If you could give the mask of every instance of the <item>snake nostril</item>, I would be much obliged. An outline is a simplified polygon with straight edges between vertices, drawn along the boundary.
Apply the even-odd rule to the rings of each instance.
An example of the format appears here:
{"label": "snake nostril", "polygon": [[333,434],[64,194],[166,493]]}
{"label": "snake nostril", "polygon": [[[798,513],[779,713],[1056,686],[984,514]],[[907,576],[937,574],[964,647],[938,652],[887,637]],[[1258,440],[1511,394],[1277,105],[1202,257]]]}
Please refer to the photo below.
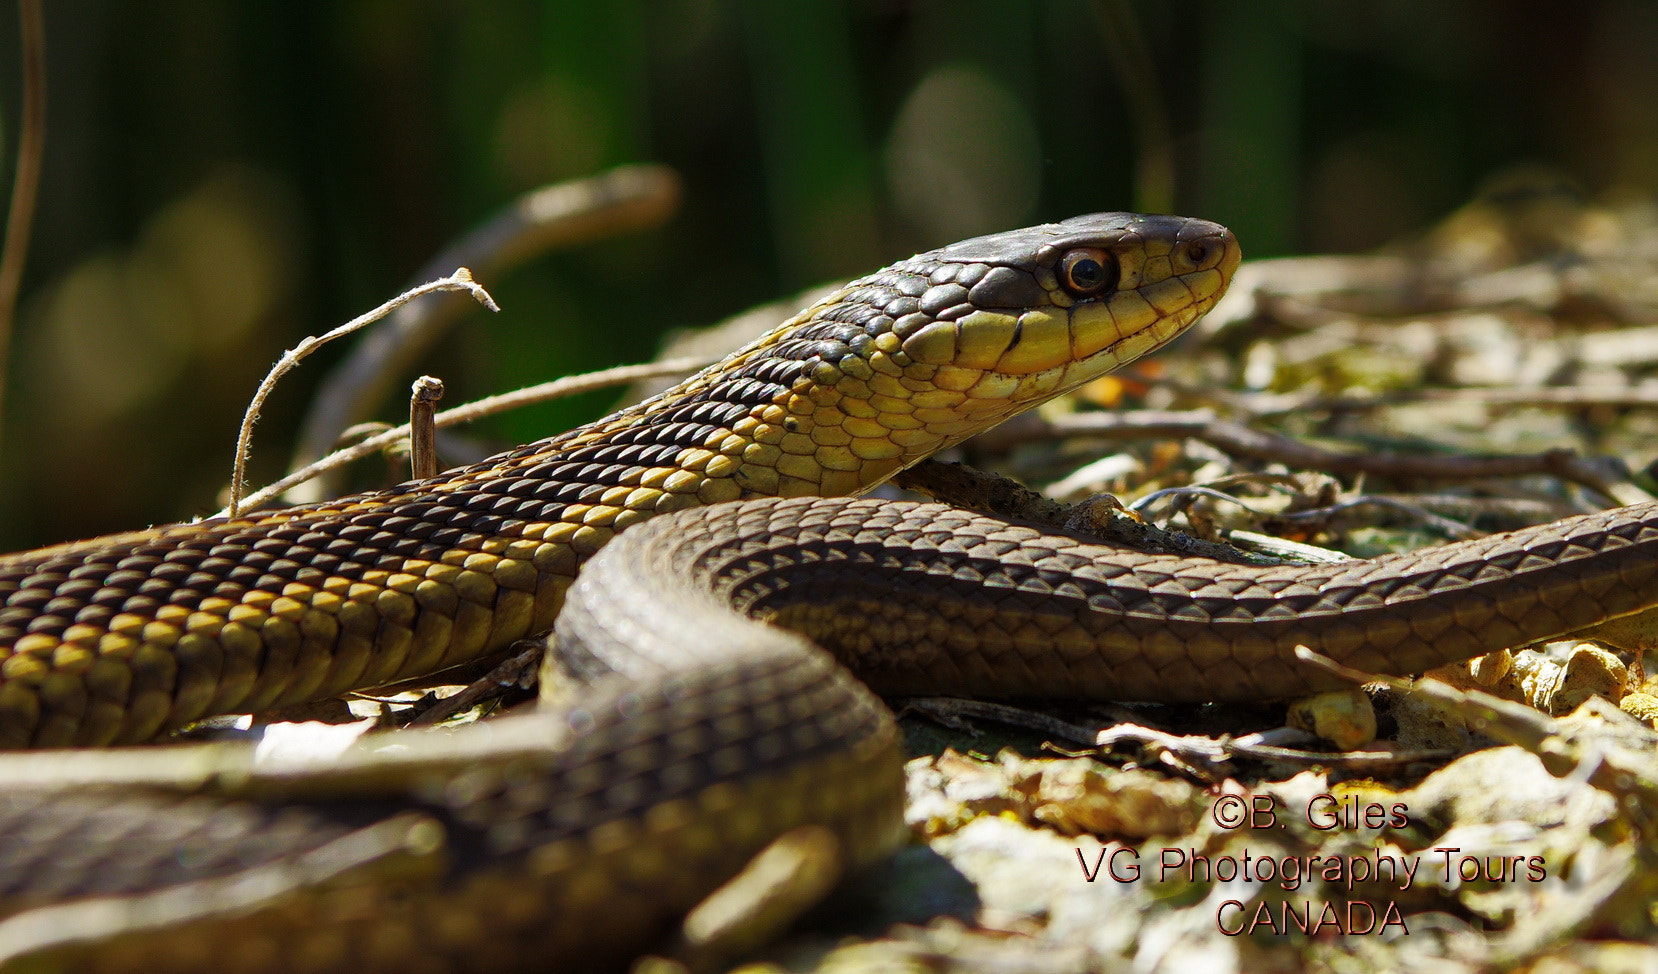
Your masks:
{"label": "snake nostril", "polygon": [[1201,267],[1211,254],[1210,244],[1206,241],[1194,240],[1184,244],[1185,257],[1193,267]]}

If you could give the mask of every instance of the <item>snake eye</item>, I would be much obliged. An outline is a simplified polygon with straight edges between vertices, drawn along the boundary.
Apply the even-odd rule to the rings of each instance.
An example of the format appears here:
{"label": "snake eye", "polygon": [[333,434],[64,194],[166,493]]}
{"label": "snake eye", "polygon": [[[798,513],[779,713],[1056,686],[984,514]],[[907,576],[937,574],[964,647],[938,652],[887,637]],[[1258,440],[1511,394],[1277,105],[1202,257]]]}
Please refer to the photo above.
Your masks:
{"label": "snake eye", "polygon": [[1058,278],[1066,289],[1076,296],[1085,297],[1097,295],[1113,287],[1117,280],[1117,267],[1114,257],[1105,250],[1097,248],[1079,248],[1066,252],[1058,264]]}

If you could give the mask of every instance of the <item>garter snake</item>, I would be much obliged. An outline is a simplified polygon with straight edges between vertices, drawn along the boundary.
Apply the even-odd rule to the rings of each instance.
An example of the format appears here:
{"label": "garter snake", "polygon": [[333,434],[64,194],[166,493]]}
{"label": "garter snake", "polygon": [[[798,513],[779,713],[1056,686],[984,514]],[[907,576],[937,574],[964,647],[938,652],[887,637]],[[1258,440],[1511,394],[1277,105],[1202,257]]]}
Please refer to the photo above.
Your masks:
{"label": "garter snake", "polygon": [[[136,532],[13,555],[0,563],[0,744],[43,747],[136,742],[212,713],[253,710],[408,678],[489,655],[552,626],[567,689],[562,707],[447,731],[369,739],[327,767],[269,768],[238,746],[65,751],[0,761],[0,969],[295,971],[589,968],[614,964],[647,947],[775,836],[801,825],[828,826],[852,866],[884,856],[900,839],[899,755],[889,714],[836,658],[880,689],[1192,699],[1285,694],[1309,685],[1282,660],[1301,641],[1362,666],[1398,671],[1592,625],[1638,610],[1657,513],[1615,513],[1348,567],[1263,569],[1108,551],[1071,537],[942,508],[817,497],[860,494],[913,462],[1167,342],[1218,301],[1240,259],[1234,238],[1213,223],[1104,213],[962,242],[864,277],[664,395],[587,426],[427,480],[308,507]],[[619,530],[662,514],[611,544],[571,588],[577,569]]]}

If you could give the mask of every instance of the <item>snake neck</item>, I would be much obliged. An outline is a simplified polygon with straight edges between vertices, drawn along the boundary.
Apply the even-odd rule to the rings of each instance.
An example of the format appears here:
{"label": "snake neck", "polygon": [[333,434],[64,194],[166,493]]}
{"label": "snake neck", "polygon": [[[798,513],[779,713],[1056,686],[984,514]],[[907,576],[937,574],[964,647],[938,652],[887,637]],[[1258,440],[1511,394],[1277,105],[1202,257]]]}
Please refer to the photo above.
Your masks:
{"label": "snake neck", "polygon": [[914,316],[910,333],[935,322],[908,293],[928,288],[925,263],[912,268],[895,267],[852,283],[723,362],[666,393],[576,431],[478,465],[453,481],[474,489],[480,480],[506,475],[557,454],[605,463],[646,450],[673,469],[694,472],[704,480],[696,499],[702,503],[761,497],[860,495],[911,464],[1000,421],[1059,390],[1059,381],[1001,374],[990,368],[922,361],[893,324],[893,314]]}

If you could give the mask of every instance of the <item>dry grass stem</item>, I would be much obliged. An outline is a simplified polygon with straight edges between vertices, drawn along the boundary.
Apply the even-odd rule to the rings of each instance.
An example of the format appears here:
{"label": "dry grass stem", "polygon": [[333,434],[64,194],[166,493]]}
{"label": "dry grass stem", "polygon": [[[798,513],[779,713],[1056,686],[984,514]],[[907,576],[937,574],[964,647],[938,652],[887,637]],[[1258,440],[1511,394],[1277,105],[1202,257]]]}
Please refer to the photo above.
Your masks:
{"label": "dry grass stem", "polygon": [[[428,263],[417,277],[432,278],[452,267],[466,266],[482,277],[496,282],[515,268],[546,253],[661,225],[677,210],[680,193],[678,175],[664,166],[631,164],[595,176],[542,187],[520,196],[487,222],[452,245]],[[368,335],[323,380],[305,417],[291,466],[299,467],[329,452],[343,430],[369,417],[391,394],[399,375],[406,375],[416,361],[467,309],[466,303],[453,296],[439,295],[401,307],[387,326]],[[318,500],[326,493],[325,484],[315,490],[289,500]]]}
{"label": "dry grass stem", "polygon": [[[711,358],[700,356],[680,358],[639,365],[622,366],[555,380],[500,395],[488,397],[436,414],[434,423],[437,429],[462,424],[522,407],[599,389],[629,384],[636,381],[670,375],[682,375],[711,364]],[[240,510],[253,510],[300,483],[381,450],[409,435],[410,427],[404,424],[332,453],[247,497]],[[215,516],[231,516],[228,508]]]}
{"label": "dry grass stem", "polygon": [[449,276],[412,288],[369,312],[320,336],[307,337],[298,346],[285,352],[262,381],[246,411],[239,430],[230,491],[230,500],[225,512],[227,516],[236,516],[242,509],[242,491],[253,426],[265,401],[278,381],[308,355],[329,342],[354,332],[378,320],[412,300],[426,294],[443,291],[465,291],[491,311],[500,310],[494,300],[483,287],[475,282],[467,268],[461,267]]}

